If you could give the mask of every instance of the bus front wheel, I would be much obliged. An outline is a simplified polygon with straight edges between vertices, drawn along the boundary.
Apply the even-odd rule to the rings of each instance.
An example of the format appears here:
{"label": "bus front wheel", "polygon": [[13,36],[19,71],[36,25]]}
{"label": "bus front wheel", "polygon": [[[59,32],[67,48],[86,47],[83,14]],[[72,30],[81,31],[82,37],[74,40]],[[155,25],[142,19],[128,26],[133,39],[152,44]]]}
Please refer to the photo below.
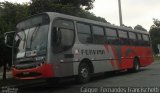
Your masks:
{"label": "bus front wheel", "polygon": [[90,68],[88,64],[86,63],[81,63],[79,67],[77,80],[79,84],[80,83],[87,83],[90,79]]}

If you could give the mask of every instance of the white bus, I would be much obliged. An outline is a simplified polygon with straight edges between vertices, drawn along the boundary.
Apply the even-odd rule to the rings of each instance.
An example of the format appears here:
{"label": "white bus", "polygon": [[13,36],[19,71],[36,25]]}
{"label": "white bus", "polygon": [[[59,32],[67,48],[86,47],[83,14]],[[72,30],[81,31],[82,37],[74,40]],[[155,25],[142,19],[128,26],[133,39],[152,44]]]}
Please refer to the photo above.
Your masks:
{"label": "white bus", "polygon": [[[13,61],[12,73],[15,78],[21,79],[56,78],[72,76],[76,76],[77,79],[82,83],[89,81],[91,74],[104,72],[109,71],[117,70],[121,70],[125,69],[137,71],[142,67],[147,66],[153,62],[152,51],[150,44],[150,40],[148,32],[143,31],[139,31],[123,27],[114,26],[109,24],[95,21],[77,17],[62,14],[53,12],[44,13],[32,16],[24,20],[17,24],[17,31],[15,31],[13,43],[12,48],[13,58],[12,63]],[[5,34],[6,38],[6,45],[10,37],[9,36],[14,32],[10,32]]]}

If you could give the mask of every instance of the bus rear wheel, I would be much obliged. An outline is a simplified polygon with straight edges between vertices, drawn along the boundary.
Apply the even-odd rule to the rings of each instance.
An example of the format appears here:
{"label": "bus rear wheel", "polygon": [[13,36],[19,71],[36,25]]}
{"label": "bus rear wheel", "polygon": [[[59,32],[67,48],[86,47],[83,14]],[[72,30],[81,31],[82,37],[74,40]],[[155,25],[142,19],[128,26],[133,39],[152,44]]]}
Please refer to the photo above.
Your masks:
{"label": "bus rear wheel", "polygon": [[128,71],[131,72],[138,72],[140,69],[140,64],[138,59],[134,59],[133,68]]}
{"label": "bus rear wheel", "polygon": [[88,64],[86,63],[81,63],[79,67],[77,80],[79,84],[80,83],[87,83],[90,79],[90,73],[91,75],[90,70],[90,68]]}

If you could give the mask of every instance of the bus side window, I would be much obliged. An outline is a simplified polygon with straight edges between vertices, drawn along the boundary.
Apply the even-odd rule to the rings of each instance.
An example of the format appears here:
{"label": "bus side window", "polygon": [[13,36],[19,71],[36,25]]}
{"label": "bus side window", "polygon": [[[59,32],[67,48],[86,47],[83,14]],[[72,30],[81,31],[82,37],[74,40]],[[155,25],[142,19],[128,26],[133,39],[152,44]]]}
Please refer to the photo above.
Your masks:
{"label": "bus side window", "polygon": [[106,28],[105,29],[106,43],[109,44],[114,45],[118,45],[119,43],[119,42],[116,29]]}
{"label": "bus side window", "polygon": [[142,34],[139,34],[138,32],[137,37],[138,41],[137,39],[137,45],[139,46],[143,45]]}
{"label": "bus side window", "polygon": [[126,31],[118,30],[119,38],[121,46],[122,45],[129,45],[129,41],[127,32]]}
{"label": "bus side window", "polygon": [[143,37],[144,46],[150,46],[150,44],[149,35],[144,35],[143,33],[142,37]]}
{"label": "bus side window", "polygon": [[129,32],[129,37],[130,45],[135,45],[136,47],[137,43],[136,45],[137,41],[137,37],[135,33],[131,32]]}
{"label": "bus side window", "polygon": [[90,25],[85,24],[81,23],[77,23],[77,27],[78,37],[80,42],[85,44],[88,43],[92,43],[92,38]]}
{"label": "bus side window", "polygon": [[58,19],[59,20],[55,20],[53,23],[52,30],[52,46],[53,46],[52,48],[54,53],[58,53],[66,50],[72,47],[72,46],[74,42],[74,26],[73,22],[68,20]]}
{"label": "bus side window", "polygon": [[95,26],[91,27],[93,28],[92,32],[93,32],[94,43],[97,44],[104,44],[105,40],[104,42],[104,32],[103,27]]}

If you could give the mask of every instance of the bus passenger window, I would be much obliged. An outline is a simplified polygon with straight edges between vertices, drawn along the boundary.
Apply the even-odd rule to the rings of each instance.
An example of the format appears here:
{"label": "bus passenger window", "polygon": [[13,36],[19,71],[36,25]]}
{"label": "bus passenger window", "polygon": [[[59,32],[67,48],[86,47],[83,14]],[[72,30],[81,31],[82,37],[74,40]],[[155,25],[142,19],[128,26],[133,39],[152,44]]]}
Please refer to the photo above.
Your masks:
{"label": "bus passenger window", "polygon": [[104,32],[102,27],[94,26],[93,27],[93,31],[94,43],[97,44],[104,44],[105,40],[104,42]]}
{"label": "bus passenger window", "polygon": [[114,29],[109,28],[105,28],[106,42],[107,44],[118,45],[119,43],[119,42],[116,30]]}
{"label": "bus passenger window", "polygon": [[142,35],[144,44],[144,46],[150,46],[150,42],[149,35]]}
{"label": "bus passenger window", "polygon": [[139,46],[143,45],[143,43],[142,34],[138,33],[137,36],[138,41],[137,39],[137,45]]}
{"label": "bus passenger window", "polygon": [[137,41],[137,37],[135,33],[131,32],[129,32],[129,37],[130,45],[135,45],[136,46]]}
{"label": "bus passenger window", "polygon": [[85,44],[86,43],[92,43],[92,37],[91,32],[90,25],[85,24],[81,23],[77,23],[77,27],[78,37],[80,42]]}
{"label": "bus passenger window", "polygon": [[74,25],[72,21],[65,20],[59,19],[61,20],[55,20],[52,28],[52,44],[53,48],[52,48],[54,53],[56,53],[64,51],[68,49],[73,45],[74,41]]}
{"label": "bus passenger window", "polygon": [[118,30],[119,38],[121,45],[129,45],[129,43],[128,36],[126,31]]}

